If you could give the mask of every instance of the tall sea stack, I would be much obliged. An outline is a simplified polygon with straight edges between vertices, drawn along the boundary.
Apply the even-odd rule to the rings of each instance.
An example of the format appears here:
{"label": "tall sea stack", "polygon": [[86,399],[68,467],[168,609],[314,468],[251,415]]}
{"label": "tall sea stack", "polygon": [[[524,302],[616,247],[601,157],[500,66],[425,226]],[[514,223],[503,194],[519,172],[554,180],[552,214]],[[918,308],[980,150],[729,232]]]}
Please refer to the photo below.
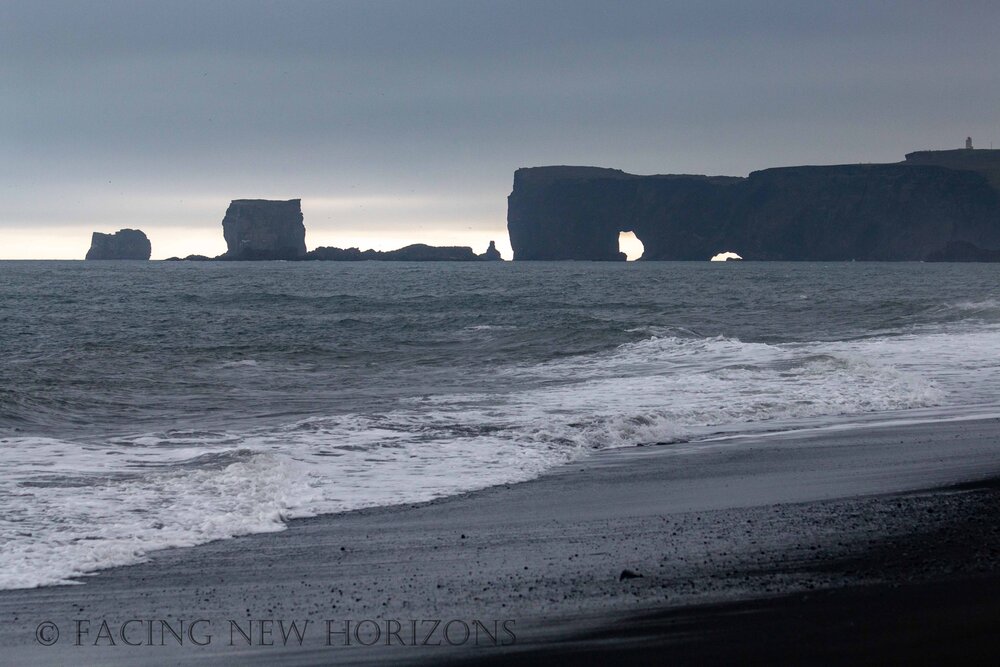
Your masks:
{"label": "tall sea stack", "polygon": [[91,246],[86,255],[85,260],[149,260],[151,253],[151,243],[141,230],[123,229],[113,234],[93,232]]}
{"label": "tall sea stack", "polygon": [[479,255],[479,258],[485,261],[503,261],[500,253],[496,247],[495,241],[491,240],[487,249],[483,254]]}
{"label": "tall sea stack", "polygon": [[228,251],[219,259],[234,260],[293,260],[303,258],[306,253],[304,224],[300,198],[285,201],[244,199],[231,201],[222,224]]}

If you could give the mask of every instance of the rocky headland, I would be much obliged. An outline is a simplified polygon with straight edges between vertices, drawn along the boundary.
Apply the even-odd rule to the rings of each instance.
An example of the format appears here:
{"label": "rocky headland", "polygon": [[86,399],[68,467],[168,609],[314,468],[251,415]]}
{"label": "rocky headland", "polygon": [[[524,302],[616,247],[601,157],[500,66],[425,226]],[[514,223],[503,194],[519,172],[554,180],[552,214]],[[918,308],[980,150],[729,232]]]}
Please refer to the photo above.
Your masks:
{"label": "rocky headland", "polygon": [[785,167],[753,172],[747,178],[692,175],[637,176],[613,169],[559,166],[518,169],[508,201],[508,227],[515,260],[625,260],[618,246],[618,233],[631,230],[644,245],[643,260],[705,260],[722,251],[734,251],[747,260],[841,261],[997,261],[1000,257],[1000,150],[968,150],[911,152],[902,163]]}
{"label": "rocky headland", "polygon": [[149,260],[151,253],[151,244],[143,231],[131,229],[123,229],[111,234],[93,232],[91,246],[86,255],[85,260]]}

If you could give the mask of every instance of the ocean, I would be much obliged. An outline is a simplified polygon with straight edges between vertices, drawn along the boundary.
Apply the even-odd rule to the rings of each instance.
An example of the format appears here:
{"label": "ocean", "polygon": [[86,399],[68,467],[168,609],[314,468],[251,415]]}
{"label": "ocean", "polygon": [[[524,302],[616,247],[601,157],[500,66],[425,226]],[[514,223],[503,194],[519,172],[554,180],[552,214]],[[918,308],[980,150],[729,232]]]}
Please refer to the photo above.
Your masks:
{"label": "ocean", "polygon": [[725,435],[836,427],[880,420],[927,419],[1000,412],[1000,296],[996,265],[837,263],[332,263],[4,262],[0,270],[0,589],[59,584],[103,568],[139,562],[156,549],[192,545],[249,533],[281,530],[289,519],[375,506],[417,502],[534,477],[597,450],[644,445],[683,447]]}

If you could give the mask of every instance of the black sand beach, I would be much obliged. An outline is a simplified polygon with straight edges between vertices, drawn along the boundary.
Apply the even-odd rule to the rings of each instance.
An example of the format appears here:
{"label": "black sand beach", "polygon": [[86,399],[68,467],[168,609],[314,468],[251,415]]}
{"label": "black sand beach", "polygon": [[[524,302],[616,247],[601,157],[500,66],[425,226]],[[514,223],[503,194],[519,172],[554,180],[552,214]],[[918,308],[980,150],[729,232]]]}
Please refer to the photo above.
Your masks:
{"label": "black sand beach", "polygon": [[[675,664],[905,662],[972,661],[995,654],[1000,623],[1000,535],[997,524],[1000,466],[1000,419],[976,419],[812,431],[604,452],[524,484],[496,488],[415,506],[375,509],[290,522],[287,531],[159,552],[147,563],[100,572],[77,585],[0,592],[0,641],[8,664],[326,664],[441,661],[538,664],[562,657],[579,664],[646,663],[654,657]],[[163,621],[175,630],[200,620],[190,634],[146,642],[148,630]],[[280,624],[295,620],[305,629],[301,647],[293,634],[284,646]],[[360,646],[378,626],[381,636],[375,646]],[[346,641],[341,631],[372,618]],[[251,645],[232,629],[234,623],[250,635]],[[621,579],[624,569],[641,576]],[[495,643],[481,628],[497,632]]]}

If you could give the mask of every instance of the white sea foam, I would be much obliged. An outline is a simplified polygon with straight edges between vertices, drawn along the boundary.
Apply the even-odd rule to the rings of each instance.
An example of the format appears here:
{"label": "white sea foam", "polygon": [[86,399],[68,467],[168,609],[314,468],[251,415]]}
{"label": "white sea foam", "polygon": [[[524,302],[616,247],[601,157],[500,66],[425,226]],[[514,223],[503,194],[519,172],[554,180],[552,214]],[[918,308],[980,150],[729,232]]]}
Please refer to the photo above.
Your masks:
{"label": "white sea foam", "polygon": [[699,338],[681,331],[652,331],[648,338],[605,352],[497,370],[510,390],[413,398],[387,413],[318,416],[274,428],[205,432],[192,431],[137,434],[98,445],[46,438],[12,437],[0,441],[0,488],[9,508],[0,519],[0,588],[14,588],[59,583],[102,568],[138,562],[160,547],[192,545],[242,534],[280,530],[288,518],[381,505],[422,501],[497,484],[528,479],[590,450],[695,437],[722,426],[902,409],[977,400],[994,395],[1000,368],[1000,329],[986,327],[959,332],[936,332],[850,341],[772,345],[725,338]]}
{"label": "white sea foam", "polygon": [[464,330],[473,331],[480,331],[503,330],[514,330],[518,327],[507,325],[472,325],[464,328]]}
{"label": "white sea foam", "polygon": [[977,300],[969,300],[959,301],[945,307],[961,311],[981,312],[988,311],[1000,311],[1000,300],[992,298]]}
{"label": "white sea foam", "polygon": [[251,367],[255,367],[259,365],[259,361],[252,359],[245,359],[243,360],[228,361],[220,364],[222,368]]}

